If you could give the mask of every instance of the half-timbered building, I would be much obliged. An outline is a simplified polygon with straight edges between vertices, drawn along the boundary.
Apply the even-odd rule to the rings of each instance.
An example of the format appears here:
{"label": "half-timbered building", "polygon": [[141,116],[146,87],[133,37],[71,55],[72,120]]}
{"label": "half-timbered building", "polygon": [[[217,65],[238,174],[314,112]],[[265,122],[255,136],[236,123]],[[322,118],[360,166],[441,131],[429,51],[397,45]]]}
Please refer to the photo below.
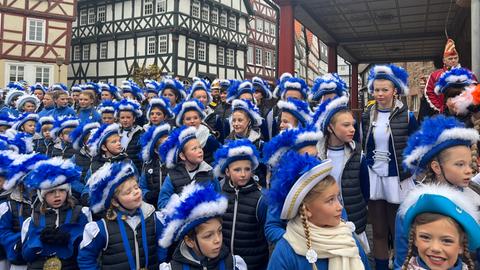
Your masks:
{"label": "half-timbered building", "polygon": [[247,49],[247,25],[252,9],[249,0],[83,0],[79,0],[77,11],[77,19],[73,27],[72,52],[72,63],[69,69],[69,83],[77,83],[89,80],[108,80],[118,84],[123,80],[132,76],[135,67],[157,65],[163,73],[177,76],[182,79],[200,76],[243,79],[245,75],[245,61]]}
{"label": "half-timbered building", "polygon": [[75,10],[76,0],[57,0],[53,1],[37,0],[0,0],[0,86],[4,86],[7,82],[24,80],[30,84],[38,82],[48,85],[54,82],[66,82],[67,76],[67,66],[70,61],[70,44],[72,32],[72,23],[75,19]]}

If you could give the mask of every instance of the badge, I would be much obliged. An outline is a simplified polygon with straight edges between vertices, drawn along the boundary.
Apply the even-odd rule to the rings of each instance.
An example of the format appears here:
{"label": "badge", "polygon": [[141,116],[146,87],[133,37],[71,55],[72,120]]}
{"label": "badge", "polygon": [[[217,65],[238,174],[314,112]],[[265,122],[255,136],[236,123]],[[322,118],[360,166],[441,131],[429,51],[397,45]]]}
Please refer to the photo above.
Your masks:
{"label": "badge", "polygon": [[147,172],[150,174],[154,173],[153,172],[153,169],[151,167],[150,170],[149,168]]}
{"label": "badge", "polygon": [[57,257],[52,257],[48,259],[47,259],[45,263],[44,262],[43,270],[60,270],[62,269],[62,265],[61,260]]}

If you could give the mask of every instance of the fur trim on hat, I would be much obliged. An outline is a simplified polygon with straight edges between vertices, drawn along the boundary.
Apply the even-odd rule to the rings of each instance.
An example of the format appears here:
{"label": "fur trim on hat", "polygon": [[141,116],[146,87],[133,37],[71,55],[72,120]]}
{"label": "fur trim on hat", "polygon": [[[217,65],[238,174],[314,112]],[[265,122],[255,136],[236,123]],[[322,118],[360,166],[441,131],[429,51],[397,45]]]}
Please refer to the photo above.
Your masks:
{"label": "fur trim on hat", "polygon": [[409,94],[408,81],[409,76],[406,70],[401,67],[397,66],[393,64],[387,65],[377,65],[372,68],[369,73],[368,82],[367,86],[370,94],[373,94],[374,89],[373,88],[373,82],[378,79],[382,79],[391,81],[394,85],[397,90],[397,94],[401,95],[405,95],[405,96]]}
{"label": "fur trim on hat", "polygon": [[171,131],[171,132],[166,140],[160,145],[159,149],[159,153],[162,160],[166,165],[167,168],[173,168],[178,162],[178,157],[179,153],[183,150],[183,147],[188,140],[196,138],[196,131],[195,127],[182,126]]}
{"label": "fur trim on hat", "polygon": [[292,98],[288,98],[285,102],[285,100],[279,100],[277,104],[277,107],[282,111],[288,112],[292,114],[298,121],[302,126],[303,127],[307,126],[311,121],[312,119],[312,113],[307,102],[300,100]]}
{"label": "fur trim on hat", "polygon": [[148,130],[140,136],[140,145],[142,149],[139,155],[143,162],[149,162],[152,160],[156,145],[159,139],[164,136],[169,134],[171,128],[168,123],[163,123],[157,126],[150,126]]}
{"label": "fur trim on hat", "polygon": [[81,92],[82,90],[81,86],[77,84],[73,85],[71,88],[71,92]]}
{"label": "fur trim on hat", "polygon": [[25,103],[30,102],[34,104],[35,106],[35,110],[36,112],[40,105],[40,100],[34,95],[30,95],[26,94],[19,97],[16,103],[16,107],[18,111],[23,111],[23,105],[24,107]]}
{"label": "fur trim on hat", "polygon": [[40,161],[49,159],[49,157],[45,155],[36,153],[30,154],[14,154],[14,161],[10,165],[8,170],[6,179],[3,185],[3,190],[11,190],[21,182],[23,181],[23,177],[32,170],[35,165]]}
{"label": "fur trim on hat", "polygon": [[101,146],[109,136],[115,134],[119,135],[119,131],[120,127],[117,123],[112,123],[114,124],[105,124],[99,127],[90,137],[87,143],[87,147],[88,146],[93,157],[94,157],[100,154],[101,150]]}
{"label": "fur trim on hat", "polygon": [[142,112],[140,104],[134,100],[124,99],[120,100],[122,101],[116,103],[115,111],[115,116],[118,117],[121,111],[128,111],[132,112],[137,119],[141,117],[142,116]]}
{"label": "fur trim on hat", "polygon": [[324,75],[315,79],[314,84],[309,95],[309,100],[316,101],[320,101],[324,95],[334,93],[338,96],[348,95],[347,85],[343,79],[336,73],[328,73]]}
{"label": "fur trim on hat", "polygon": [[91,134],[91,133],[94,129],[98,129],[101,125],[97,122],[91,122],[93,123],[82,124],[76,127],[69,135],[70,138],[72,143],[73,148],[78,151],[82,148],[84,144],[84,140],[87,135]]}
{"label": "fur trim on hat", "polygon": [[257,106],[250,101],[251,100],[241,99],[236,99],[232,101],[232,113],[237,110],[242,110],[246,112],[250,118],[251,122],[253,126],[258,127],[262,125],[263,119]]}
{"label": "fur trim on hat", "polygon": [[21,131],[21,127],[27,122],[30,121],[34,121],[36,124],[38,121],[38,115],[34,113],[22,113],[15,119],[15,123],[12,125],[12,129],[19,131]]}
{"label": "fur trim on hat", "polygon": [[122,97],[118,88],[118,87],[113,84],[109,82],[105,83],[106,82],[101,82],[99,83],[98,84],[100,89],[100,93],[102,91],[107,91],[112,95],[114,99],[118,101],[122,99]]}
{"label": "fur trim on hat", "polygon": [[68,90],[67,86],[65,84],[61,83],[56,83],[50,86],[50,91],[54,91],[59,90],[67,92]]}
{"label": "fur trim on hat", "polygon": [[280,81],[279,87],[278,94],[281,99],[285,99],[285,93],[290,90],[294,90],[299,91],[302,95],[304,99],[307,99],[309,91],[308,87],[306,83],[303,79],[295,77],[289,77],[286,75],[283,80]]}
{"label": "fur trim on hat", "polygon": [[57,118],[52,129],[50,134],[53,140],[54,140],[59,136],[63,129],[70,128],[75,129],[80,123],[77,117],[71,116],[66,116],[58,118]]}
{"label": "fur trim on hat", "polygon": [[435,85],[434,91],[436,95],[444,94],[446,89],[450,87],[465,87],[471,84],[475,83],[472,73],[468,70],[464,68],[455,68],[442,74]]}
{"label": "fur trim on hat", "polygon": [[239,99],[240,96],[245,93],[248,93],[252,95],[253,98],[254,94],[254,91],[253,84],[248,80],[241,81],[235,80],[233,80],[227,90],[227,97],[226,99],[227,103],[231,103],[234,99]]}
{"label": "fur trim on hat", "polygon": [[33,94],[35,90],[40,90],[44,93],[49,89],[42,84],[40,83],[35,83],[34,85],[30,86],[30,93],[32,93]]}
{"label": "fur trim on hat", "polygon": [[207,96],[207,103],[209,104],[213,99],[211,95],[210,84],[208,81],[197,77],[194,77],[193,80],[191,87],[188,89],[187,94],[187,100],[192,99],[193,97],[194,92],[198,90],[203,90],[206,92]]}
{"label": "fur trim on hat", "polygon": [[152,109],[156,107],[161,109],[164,113],[166,119],[172,119],[174,118],[174,114],[170,107],[170,100],[164,97],[156,97],[151,99],[150,99],[146,114],[148,121],[150,121],[150,113]]}
{"label": "fur trim on hat", "polygon": [[135,98],[138,102],[142,102],[145,98],[142,90],[133,80],[127,80],[122,82],[122,86],[120,87],[123,94],[127,92],[132,93]]}
{"label": "fur trim on hat", "polygon": [[348,109],[348,105],[349,99],[347,96],[341,96],[323,102],[317,109],[313,117],[313,122],[316,128],[320,130],[325,133],[329,124],[330,124],[331,119],[338,111]]}
{"label": "fur trim on hat", "polygon": [[233,162],[240,160],[247,160],[251,161],[252,165],[252,171],[258,167],[259,163],[259,153],[255,146],[247,139],[240,139],[231,141],[224,145],[216,151],[214,155],[215,159],[215,163],[213,171],[215,177],[224,177],[226,168]]}
{"label": "fur trim on hat", "polygon": [[81,168],[77,166],[70,160],[65,160],[60,157],[54,157],[49,159],[38,161],[33,167],[32,171],[25,177],[24,182],[25,186],[31,189],[36,189],[47,190],[52,189],[58,186],[81,180],[80,179],[81,173]]}
{"label": "fur trim on hat", "polygon": [[160,83],[159,90],[160,88],[159,95],[163,95],[163,91],[166,89],[171,89],[176,92],[177,98],[177,102],[181,102],[182,100],[186,99],[187,95],[185,91],[183,83],[178,80],[173,78],[170,76],[165,76],[165,77]]}
{"label": "fur trim on hat", "polygon": [[7,88],[11,90],[15,90],[13,89],[19,90],[23,92],[26,90],[25,84],[24,86],[21,82],[10,82],[6,85],[6,89]]}
{"label": "fur trim on hat", "polygon": [[160,89],[160,85],[157,81],[153,80],[144,79],[145,88],[145,92],[148,93],[154,93],[158,95]]}
{"label": "fur trim on hat", "polygon": [[108,100],[104,101],[103,101],[98,108],[97,111],[100,115],[104,113],[115,113],[115,106],[116,108],[115,102]]}
{"label": "fur trim on hat", "polygon": [[200,116],[201,120],[205,119],[206,115],[204,111],[205,109],[204,105],[199,101],[196,99],[192,99],[183,102],[177,105],[176,106],[173,111],[175,115],[175,124],[179,127],[183,125],[183,117],[186,112],[193,110],[198,112]]}
{"label": "fur trim on hat", "polygon": [[10,89],[6,95],[5,98],[5,105],[10,106],[13,100],[16,98],[26,94],[23,90],[14,89]]}
{"label": "fur trim on hat", "polygon": [[12,127],[15,121],[15,116],[13,115],[9,112],[3,112],[1,113],[0,114],[0,126],[5,126]]}
{"label": "fur trim on hat", "polygon": [[15,130],[11,129],[10,129],[8,130],[7,130],[6,134],[8,138],[9,148],[17,153],[22,154],[29,154],[33,152],[33,136],[30,134],[23,132],[19,132]]}
{"label": "fur trim on hat", "polygon": [[266,100],[270,100],[272,97],[272,92],[271,92],[269,84],[266,81],[259,77],[256,76],[252,78],[252,83],[254,87],[254,90],[260,90],[263,94],[263,98]]}

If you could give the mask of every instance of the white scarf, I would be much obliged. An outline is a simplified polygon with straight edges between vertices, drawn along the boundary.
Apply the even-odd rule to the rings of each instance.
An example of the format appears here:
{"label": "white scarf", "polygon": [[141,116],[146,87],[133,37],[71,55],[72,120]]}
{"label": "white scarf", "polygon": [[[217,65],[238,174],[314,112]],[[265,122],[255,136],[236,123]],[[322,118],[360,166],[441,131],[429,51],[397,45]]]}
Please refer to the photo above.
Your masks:
{"label": "white scarf", "polygon": [[[309,227],[312,249],[316,252],[319,259],[328,259],[328,270],[361,270],[365,268],[359,254],[359,250],[353,237],[351,227],[344,222],[333,228],[324,228],[316,226],[307,220]],[[285,238],[292,247],[296,254],[303,256],[306,256],[307,250],[307,242],[303,225],[301,218],[299,216],[289,221],[287,225],[286,232],[283,237]]]}

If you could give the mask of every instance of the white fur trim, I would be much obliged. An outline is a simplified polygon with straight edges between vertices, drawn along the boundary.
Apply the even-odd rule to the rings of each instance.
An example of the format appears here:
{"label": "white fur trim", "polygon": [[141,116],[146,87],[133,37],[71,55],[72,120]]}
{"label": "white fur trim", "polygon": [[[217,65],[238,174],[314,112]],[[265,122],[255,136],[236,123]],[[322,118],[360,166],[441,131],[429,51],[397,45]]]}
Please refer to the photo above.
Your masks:
{"label": "white fur trim", "polygon": [[325,83],[321,83],[319,89],[322,90],[331,89],[335,89],[337,86],[335,82],[323,82]]}
{"label": "white fur trim", "polygon": [[176,146],[172,148],[167,152],[166,159],[165,163],[166,163],[167,168],[173,168],[175,165],[176,156],[179,152],[178,148],[180,144],[183,144],[184,140],[189,137],[194,136],[196,137],[196,131],[195,127],[188,127],[181,132],[178,137],[177,144]]}
{"label": "white fur trim", "polygon": [[[128,172],[131,168],[130,166],[125,166],[121,168],[121,170],[117,174],[113,180],[110,180],[106,187],[102,190],[98,190],[97,192],[101,192],[102,194],[102,199],[91,207],[91,208],[94,213],[98,213],[103,210],[109,193],[113,185],[118,183]],[[111,166],[107,166],[105,167],[101,167],[104,169],[96,172],[92,177],[94,177],[98,179],[98,181],[102,181],[107,175],[111,174]]]}
{"label": "white fur trim", "polygon": [[[121,110],[122,111],[130,111],[136,114],[135,116],[137,117],[137,118],[142,116],[142,112],[140,108],[136,110],[132,104],[122,104],[118,106],[117,118]],[[129,101],[133,102],[135,101],[131,100]]]}
{"label": "white fur trim", "polygon": [[404,217],[408,210],[410,208],[414,205],[423,194],[433,194],[445,197],[451,201],[460,208],[467,212],[473,218],[477,221],[480,220],[480,213],[477,208],[477,203],[473,201],[470,197],[466,196],[463,192],[453,187],[443,184],[427,184],[423,185],[420,185],[411,191],[400,206],[398,212],[401,217]]}
{"label": "white fur trim", "polygon": [[42,126],[45,124],[43,123],[48,123],[53,124],[55,122],[55,118],[54,120],[53,116],[42,116],[44,117],[40,117],[38,123]]}
{"label": "white fur trim", "polygon": [[239,90],[242,89],[249,88],[253,89],[253,85],[252,83],[248,81],[245,81],[241,83],[240,84],[238,88]]}
{"label": "white fur trim", "polygon": [[326,118],[332,110],[341,106],[346,106],[348,107],[349,98],[346,96],[342,96],[335,99],[334,99],[326,106],[325,110],[321,115],[317,121],[317,127],[321,127],[323,126],[326,119]]}
{"label": "white fur trim", "polygon": [[272,168],[276,166],[283,155],[285,153],[288,151],[289,147],[282,147],[278,149],[277,150],[269,159],[267,163]]}
{"label": "white fur trim", "polygon": [[458,113],[462,115],[466,115],[469,112],[467,108],[469,106],[473,104],[473,100],[472,93],[474,89],[473,87],[467,87],[464,92],[463,92],[459,95],[451,99],[451,101],[454,105],[457,112]]}
{"label": "white fur trim", "polygon": [[182,106],[180,111],[176,117],[175,122],[178,127],[182,126],[182,119],[184,114],[187,110],[192,108],[197,111],[198,111],[202,120],[205,119],[206,116],[204,112],[200,107],[194,100],[189,100],[191,101],[186,101],[182,103]]}
{"label": "white fur trim", "polygon": [[10,104],[12,101],[13,97],[17,96],[21,96],[26,94],[25,92],[20,90],[14,89],[10,89],[6,95],[5,98],[5,105],[10,106]]}
{"label": "white fur trim", "polygon": [[302,88],[301,84],[297,82],[290,82],[288,81],[284,83],[284,86],[285,90],[290,89],[301,90]]}
{"label": "white fur trim", "polygon": [[[89,130],[91,131],[92,130],[100,127],[100,124],[97,122],[93,122],[84,125],[82,130],[82,134],[73,142],[73,148],[78,150],[79,148],[80,150],[80,144],[81,140],[85,138],[86,135],[82,136],[83,134],[84,133]],[[81,138],[82,137],[84,138]]]}
{"label": "white fur trim", "polygon": [[26,102],[30,102],[34,103],[35,107],[35,111],[37,110],[40,105],[40,100],[34,95],[28,95],[26,94],[19,97],[16,103],[16,109],[20,111],[25,104]]}
{"label": "white fur trim", "polygon": [[170,125],[166,124],[164,124],[156,127],[148,143],[142,149],[142,158],[144,162],[149,161],[151,160],[150,155],[150,149],[152,145],[154,140],[158,135],[160,133],[167,131],[167,135],[170,130]]}
{"label": "white fur trim", "polygon": [[237,109],[242,109],[246,111],[249,115],[251,117],[252,117],[255,123],[253,123],[255,127],[256,126],[257,127],[261,125],[263,120],[262,116],[258,113],[250,109],[247,103],[243,100],[239,99],[236,99],[232,101],[232,112]]}
{"label": "white fur trim", "polygon": [[103,106],[99,107],[97,111],[100,115],[104,113],[115,113],[115,108],[112,106]]}
{"label": "white fur trim", "polygon": [[116,132],[119,133],[119,125],[116,123],[109,125],[97,139],[98,140],[96,140],[89,144],[90,152],[91,152],[93,156],[97,156],[101,147],[100,142],[103,141],[105,135],[112,132]]}
{"label": "white fur trim", "polygon": [[294,76],[290,73],[288,72],[286,72],[282,74],[279,79],[281,81],[286,78],[290,78]]}
{"label": "white fur trim", "polygon": [[315,132],[311,131],[310,132],[306,132],[299,134],[295,141],[295,144],[298,144],[309,141],[320,141],[323,137],[323,133],[320,131]]}
{"label": "white fur trim", "polygon": [[252,170],[255,170],[258,166],[258,161],[253,152],[253,148],[246,146],[238,146],[240,147],[235,147],[228,150],[227,157],[227,158],[223,158],[219,160],[213,171],[215,177],[223,177],[225,174],[221,170],[222,168],[225,164],[228,158],[236,157],[237,156],[249,156],[252,160]]}
{"label": "white fur trim", "polygon": [[298,113],[304,118],[305,122],[311,122],[312,118],[312,116],[310,110],[311,109],[308,109],[309,113],[308,114],[301,110],[293,103],[283,100],[279,100],[277,104],[278,108],[282,110],[287,110],[294,111]]}

